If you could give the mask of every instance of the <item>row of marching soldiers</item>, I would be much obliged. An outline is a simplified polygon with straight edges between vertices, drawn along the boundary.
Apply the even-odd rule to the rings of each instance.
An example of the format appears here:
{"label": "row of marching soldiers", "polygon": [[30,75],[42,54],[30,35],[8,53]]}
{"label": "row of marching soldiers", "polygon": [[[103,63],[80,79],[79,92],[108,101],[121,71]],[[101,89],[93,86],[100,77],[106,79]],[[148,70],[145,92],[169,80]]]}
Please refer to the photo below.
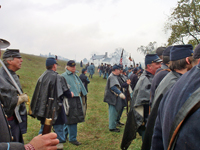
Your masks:
{"label": "row of marching soldiers", "polygon": [[142,135],[142,150],[156,150],[179,149],[183,150],[194,149],[199,149],[200,146],[199,141],[199,134],[200,130],[199,125],[200,122],[198,118],[199,114],[200,102],[199,98],[200,94],[200,77],[199,79],[200,71],[200,44],[195,47],[193,52],[193,45],[187,44],[189,45],[176,45],[167,47],[159,47],[156,51],[157,54],[147,54],[145,57],[145,69],[143,73],[140,77],[133,91],[129,114],[128,112],[127,120],[121,144],[121,149],[127,149],[131,143],[131,141],[135,139],[137,131],[141,137]]}
{"label": "row of marching soldiers", "polygon": [[[3,55],[3,63],[0,59],[2,66],[0,69],[0,118],[1,121],[0,126],[0,149],[3,150],[36,150],[49,149],[53,150],[59,149],[63,149],[63,145],[68,139],[71,144],[80,145],[81,143],[77,141],[77,124],[84,121],[86,113],[86,100],[87,91],[80,78],[76,74],[76,64],[73,60],[67,61],[66,71],[60,75],[56,72],[58,63],[55,58],[51,57],[46,59],[46,70],[39,78],[33,94],[30,106],[29,115],[38,119],[41,123],[41,127],[38,136],[34,137],[28,144],[24,145],[23,136],[21,135],[27,132],[27,113],[25,103],[30,101],[26,93],[23,93],[16,71],[20,69],[22,64],[23,60],[18,49],[6,49]],[[0,49],[6,48],[11,44],[4,39],[0,39]],[[55,133],[50,133],[52,124]]]}

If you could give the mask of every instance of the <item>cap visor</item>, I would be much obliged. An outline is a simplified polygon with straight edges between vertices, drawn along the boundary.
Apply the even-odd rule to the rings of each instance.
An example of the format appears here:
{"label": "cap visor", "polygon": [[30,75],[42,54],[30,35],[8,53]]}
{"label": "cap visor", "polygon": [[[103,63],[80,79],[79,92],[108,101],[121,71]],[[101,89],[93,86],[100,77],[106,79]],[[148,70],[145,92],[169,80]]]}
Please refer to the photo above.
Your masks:
{"label": "cap visor", "polygon": [[6,48],[11,45],[10,44],[8,41],[7,41],[3,39],[0,39],[0,48],[3,49],[1,48]]}

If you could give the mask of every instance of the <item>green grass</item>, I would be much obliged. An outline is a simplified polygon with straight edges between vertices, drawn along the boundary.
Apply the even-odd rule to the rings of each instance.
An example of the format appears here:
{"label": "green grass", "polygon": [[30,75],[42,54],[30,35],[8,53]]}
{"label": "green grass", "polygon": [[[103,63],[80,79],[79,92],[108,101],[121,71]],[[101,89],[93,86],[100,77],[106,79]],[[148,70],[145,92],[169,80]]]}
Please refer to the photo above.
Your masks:
{"label": "green grass", "polygon": [[[78,133],[77,140],[83,144],[77,147],[71,144],[67,141],[64,145],[64,149],[77,150],[77,149],[84,150],[84,149],[91,150],[103,150],[107,149],[112,150],[120,150],[120,146],[123,134],[124,128],[125,127],[121,127],[121,133],[115,133],[108,131],[108,104],[103,102],[104,92],[105,87],[106,83],[106,80],[98,76],[97,70],[93,78],[88,86],[89,90],[88,97],[88,107],[85,122],[78,124]],[[22,68],[16,73],[20,76],[20,81],[24,92],[26,92],[29,96],[31,98],[35,88],[36,83],[41,74],[45,71],[45,60],[47,59],[38,56],[22,54],[23,60]],[[40,124],[38,120],[28,116],[28,132],[24,136],[24,140],[27,144],[33,137],[37,135],[40,128]],[[142,145],[141,137],[137,135],[137,137],[128,148],[131,149],[137,150],[141,149],[141,143]],[[67,62],[58,60],[59,65],[57,70],[60,74],[64,72],[66,63]],[[121,122],[125,123],[127,118],[126,115],[126,111],[124,111],[122,115]],[[78,67],[81,65],[77,64],[77,70],[81,73],[82,68]]]}

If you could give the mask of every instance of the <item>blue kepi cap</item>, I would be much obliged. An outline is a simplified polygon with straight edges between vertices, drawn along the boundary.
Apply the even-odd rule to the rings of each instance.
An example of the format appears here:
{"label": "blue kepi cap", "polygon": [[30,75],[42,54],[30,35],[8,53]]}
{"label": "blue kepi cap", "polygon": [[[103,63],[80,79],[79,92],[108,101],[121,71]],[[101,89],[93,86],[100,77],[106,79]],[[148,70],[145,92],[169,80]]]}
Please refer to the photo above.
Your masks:
{"label": "blue kepi cap", "polygon": [[158,56],[157,54],[147,54],[145,57],[145,66],[147,66],[147,64],[150,64],[154,62],[162,62],[162,61]]}
{"label": "blue kepi cap", "polygon": [[46,59],[46,66],[50,66],[58,63],[56,61],[55,59],[56,58],[50,57]]}
{"label": "blue kepi cap", "polygon": [[191,56],[193,56],[193,46],[190,44],[186,44],[188,45],[176,45],[171,48],[170,55],[170,61],[174,61],[178,60]]}
{"label": "blue kepi cap", "polygon": [[113,66],[113,70],[117,69],[121,69],[121,66],[120,66],[116,64]]}

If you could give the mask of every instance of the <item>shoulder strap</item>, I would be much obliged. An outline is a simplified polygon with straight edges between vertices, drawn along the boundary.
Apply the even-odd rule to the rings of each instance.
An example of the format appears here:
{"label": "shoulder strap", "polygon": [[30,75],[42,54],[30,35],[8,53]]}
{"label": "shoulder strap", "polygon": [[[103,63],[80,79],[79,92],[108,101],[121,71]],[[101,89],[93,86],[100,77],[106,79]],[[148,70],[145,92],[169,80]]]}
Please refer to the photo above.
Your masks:
{"label": "shoulder strap", "polygon": [[200,88],[198,88],[186,101],[180,109],[176,115],[172,124],[172,125],[169,136],[168,145],[168,150],[172,150],[176,147],[175,146],[178,136],[179,132],[181,127],[187,118],[189,118],[196,110],[200,108],[200,98],[196,98],[199,97],[200,97]]}
{"label": "shoulder strap", "polygon": [[163,69],[159,71],[154,75],[156,75],[161,72],[164,71],[168,71],[168,72],[172,71],[168,68],[169,69]]}

